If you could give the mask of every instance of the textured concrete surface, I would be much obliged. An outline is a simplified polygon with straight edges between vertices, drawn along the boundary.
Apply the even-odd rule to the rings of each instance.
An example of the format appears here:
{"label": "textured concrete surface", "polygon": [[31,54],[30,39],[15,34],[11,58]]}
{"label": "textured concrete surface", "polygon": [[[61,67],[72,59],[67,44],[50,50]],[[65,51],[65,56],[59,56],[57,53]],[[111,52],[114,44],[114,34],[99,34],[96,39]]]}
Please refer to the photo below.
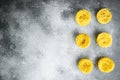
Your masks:
{"label": "textured concrete surface", "polygon": [[[119,80],[120,78],[120,36],[120,19],[120,9],[120,0],[0,0],[0,80]],[[113,72],[106,74],[99,71],[96,65],[97,63],[98,58],[102,57],[103,56],[107,56],[112,58],[115,62],[116,66]],[[76,12],[81,9],[87,9],[91,12],[92,16],[92,19],[90,24],[86,27],[79,27],[74,20],[74,16]],[[111,47],[104,49],[103,49],[96,45],[95,39],[98,33],[102,32],[105,31],[111,34],[113,38],[113,43]],[[95,17],[98,10],[102,8],[106,7],[110,9],[113,15],[112,21],[106,25],[102,25],[97,22]],[[77,67],[77,62],[80,58],[84,58],[82,57],[87,57],[91,59],[94,63],[94,67],[92,72],[90,74],[86,75],[80,72]],[[74,42],[74,37],[79,33],[87,33],[91,38],[91,44],[89,48],[85,49],[81,49],[76,46]]]}

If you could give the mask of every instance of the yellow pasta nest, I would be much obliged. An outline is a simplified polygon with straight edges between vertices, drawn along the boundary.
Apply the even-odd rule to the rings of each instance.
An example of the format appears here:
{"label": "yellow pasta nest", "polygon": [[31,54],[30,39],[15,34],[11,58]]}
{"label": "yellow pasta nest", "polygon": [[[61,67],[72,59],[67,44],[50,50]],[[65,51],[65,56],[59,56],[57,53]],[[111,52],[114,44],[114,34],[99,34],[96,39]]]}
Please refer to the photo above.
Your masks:
{"label": "yellow pasta nest", "polygon": [[90,44],[90,37],[86,34],[80,33],[82,34],[77,35],[76,39],[75,40],[77,46],[81,48],[87,48]]}
{"label": "yellow pasta nest", "polygon": [[87,74],[91,72],[93,68],[93,64],[91,60],[87,59],[81,59],[80,61],[79,59],[78,66],[79,70],[85,74]]}
{"label": "yellow pasta nest", "polygon": [[98,67],[100,71],[105,73],[109,73],[114,70],[115,66],[115,64],[113,60],[107,57],[103,57],[105,58],[101,58],[98,62]]}
{"label": "yellow pasta nest", "polygon": [[85,9],[78,11],[75,17],[76,23],[81,26],[86,26],[90,23],[91,17],[91,13],[87,10],[83,10]]}
{"label": "yellow pasta nest", "polygon": [[103,48],[105,48],[109,47],[112,43],[112,36],[109,34],[105,32],[101,32],[103,33],[100,33],[97,37],[96,41],[99,46]]}
{"label": "yellow pasta nest", "polygon": [[112,13],[106,8],[101,9],[100,11],[98,11],[97,15],[97,19],[99,23],[104,24],[106,24],[110,22],[112,18]]}

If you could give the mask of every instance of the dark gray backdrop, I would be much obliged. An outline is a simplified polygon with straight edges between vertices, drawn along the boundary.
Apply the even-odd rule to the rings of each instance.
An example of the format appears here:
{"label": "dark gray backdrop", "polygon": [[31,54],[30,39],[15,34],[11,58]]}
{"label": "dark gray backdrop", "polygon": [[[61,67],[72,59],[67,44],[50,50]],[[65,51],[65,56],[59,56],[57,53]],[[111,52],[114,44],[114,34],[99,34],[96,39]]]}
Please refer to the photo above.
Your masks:
{"label": "dark gray backdrop", "polygon": [[[120,36],[120,19],[120,0],[0,0],[0,80],[119,80],[120,78]],[[106,74],[99,71],[97,67],[97,59],[104,56],[107,56],[112,58],[115,62],[116,66],[113,72]],[[74,16],[76,12],[81,9],[86,9],[90,11],[92,15],[92,19],[90,23],[87,27],[79,27],[74,20]],[[111,34],[113,38],[113,43],[111,47],[104,49],[98,47],[95,41],[96,36],[101,32],[103,32],[103,31],[107,32]],[[108,8],[112,12],[113,16],[112,21],[106,25],[102,25],[98,23],[95,17],[98,10],[105,7]],[[80,72],[77,67],[77,61],[81,58],[82,58],[85,57],[89,58],[94,62],[94,66],[93,70],[90,74],[86,75]],[[89,48],[85,49],[81,49],[76,46],[74,42],[74,37],[79,33],[87,33],[91,38],[91,44]]]}

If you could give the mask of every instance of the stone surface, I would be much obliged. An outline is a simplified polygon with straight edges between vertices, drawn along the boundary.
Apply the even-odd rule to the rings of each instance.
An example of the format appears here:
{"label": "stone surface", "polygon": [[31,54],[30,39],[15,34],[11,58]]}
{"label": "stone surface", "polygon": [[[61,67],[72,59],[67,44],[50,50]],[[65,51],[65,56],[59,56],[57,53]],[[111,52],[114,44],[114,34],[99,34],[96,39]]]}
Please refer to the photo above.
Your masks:
{"label": "stone surface", "polygon": [[[119,22],[120,16],[120,10],[119,12],[120,6],[120,0],[0,0],[0,80],[119,80],[120,78],[120,57],[120,36],[120,20]],[[111,57],[115,62],[116,66],[113,72],[106,74],[99,71],[97,67],[97,61],[100,57],[104,57],[103,56]],[[87,27],[79,27],[76,23],[74,19],[76,12],[81,9],[88,9],[91,13],[92,15],[92,19],[90,23]],[[113,38],[113,43],[111,47],[104,49],[100,48],[96,43],[95,41],[97,34],[104,31],[107,32],[111,34]],[[112,21],[106,25],[102,25],[97,22],[96,18],[96,14],[99,9],[103,8],[104,7],[109,8],[113,15]],[[82,58],[85,57],[89,58],[93,61],[94,65],[93,71],[90,74],[86,75],[79,71],[77,67],[77,61],[81,58]],[[78,33],[85,33],[91,36],[91,44],[89,48],[85,49],[81,49],[77,47],[74,41],[75,37]]]}

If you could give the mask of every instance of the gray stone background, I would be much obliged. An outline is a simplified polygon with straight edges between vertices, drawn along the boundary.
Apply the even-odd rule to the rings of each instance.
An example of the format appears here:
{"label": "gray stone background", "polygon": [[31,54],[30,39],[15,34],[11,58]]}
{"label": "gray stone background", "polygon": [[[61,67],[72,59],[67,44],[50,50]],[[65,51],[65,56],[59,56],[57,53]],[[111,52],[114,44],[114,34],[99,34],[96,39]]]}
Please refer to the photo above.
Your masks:
{"label": "gray stone background", "polygon": [[[0,80],[119,80],[120,78],[120,36],[120,19],[120,0],[0,0]],[[97,59],[103,56],[107,56],[111,58],[115,61],[116,66],[114,70],[111,73],[107,74],[100,72],[97,67]],[[86,9],[90,11],[92,15],[92,19],[90,23],[87,27],[79,27],[74,20],[75,13],[81,9]],[[107,32],[111,34],[113,38],[113,43],[111,47],[104,49],[103,49],[98,46],[97,45],[95,41],[97,34],[104,31]],[[106,25],[102,25],[97,22],[95,17],[98,10],[105,7],[109,8],[113,15],[112,21]],[[94,67],[91,73],[87,75],[84,74],[79,71],[77,67],[77,62],[80,58],[84,58],[85,57],[90,58],[93,62],[94,63]],[[74,41],[75,37],[78,33],[87,33],[91,38],[91,44],[89,48],[85,49],[81,49],[76,46]]]}

